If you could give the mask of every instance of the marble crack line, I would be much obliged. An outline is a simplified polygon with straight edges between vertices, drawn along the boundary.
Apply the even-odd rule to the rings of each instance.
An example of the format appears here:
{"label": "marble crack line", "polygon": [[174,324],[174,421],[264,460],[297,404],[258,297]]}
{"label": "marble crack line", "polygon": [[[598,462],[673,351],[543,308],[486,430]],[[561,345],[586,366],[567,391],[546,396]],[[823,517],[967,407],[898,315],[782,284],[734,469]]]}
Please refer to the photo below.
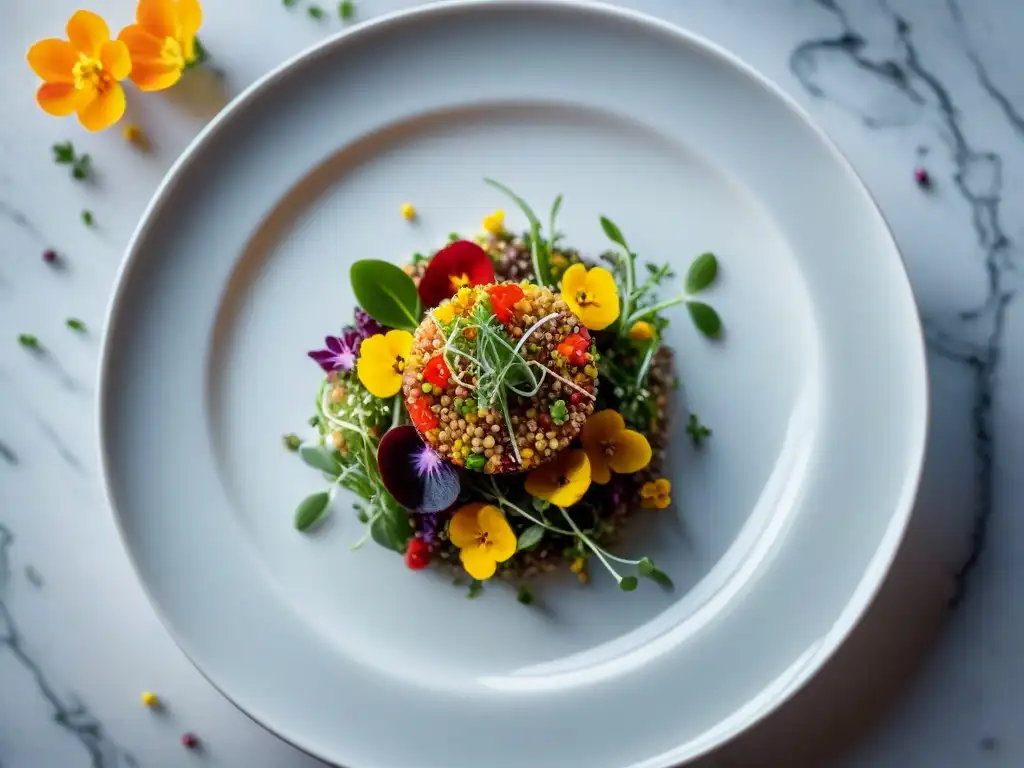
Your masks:
{"label": "marble crack line", "polygon": [[[919,105],[924,94],[924,103],[934,105],[955,169],[952,182],[956,191],[970,209],[970,223],[983,258],[987,293],[979,305],[959,313],[960,321],[985,325],[984,342],[978,348],[953,341],[947,333],[929,333],[929,346],[939,355],[967,366],[972,375],[974,392],[971,413],[975,467],[974,509],[969,553],[954,574],[955,590],[951,605],[960,603],[970,576],[977,566],[985,549],[993,506],[994,434],[993,401],[998,384],[998,371],[1005,327],[1005,313],[1015,293],[1005,288],[1004,273],[1011,268],[1014,244],[1002,224],[1002,159],[997,153],[973,146],[952,96],[936,74],[925,66],[914,43],[911,25],[882,1],[881,7],[891,17],[901,53],[899,60],[872,61],[863,55],[864,39],[852,26],[847,15],[835,0],[816,0],[817,4],[835,17],[842,28],[840,36],[806,41],[795,48],[789,60],[792,72],[805,89],[815,97],[830,98],[820,86],[809,78],[806,60],[825,47],[841,51],[857,66],[895,86],[909,100]],[[1024,123],[1008,98],[995,87],[978,56],[970,58],[983,88],[997,103],[1015,130],[1022,130]],[[983,189],[976,188],[977,177],[989,180]],[[949,0],[951,11],[959,13],[953,0]],[[864,120],[870,124],[870,114]]]}
{"label": "marble crack line", "polygon": [[[5,601],[0,598],[0,650],[6,649],[21,666],[29,673],[41,695],[53,711],[52,718],[55,723],[70,734],[83,746],[91,760],[91,768],[138,768],[137,761],[110,738],[103,726],[81,702],[74,700],[66,702],[59,696],[38,662],[33,659],[27,651],[21,634]],[[14,541],[13,532],[6,526],[0,523],[0,588],[5,587],[10,579],[10,549]]]}

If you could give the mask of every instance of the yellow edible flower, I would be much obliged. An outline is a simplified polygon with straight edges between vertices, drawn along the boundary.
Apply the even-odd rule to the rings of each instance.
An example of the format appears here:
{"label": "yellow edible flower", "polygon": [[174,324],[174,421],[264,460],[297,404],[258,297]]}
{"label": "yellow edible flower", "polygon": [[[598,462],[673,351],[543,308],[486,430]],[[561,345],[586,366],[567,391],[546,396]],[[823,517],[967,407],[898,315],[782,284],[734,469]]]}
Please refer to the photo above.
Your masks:
{"label": "yellow edible flower", "polygon": [[609,271],[601,267],[594,267],[589,270],[581,264],[574,264],[567,269],[562,277],[561,290],[564,299],[570,310],[588,330],[602,330],[612,324],[618,317],[620,312],[618,291],[614,278]]}
{"label": "yellow edible flower", "polygon": [[142,91],[157,91],[169,88],[178,82],[186,68],[196,63],[199,53],[195,37],[203,21],[202,11],[198,0],[140,0],[136,9],[136,24],[125,27],[117,38],[128,46],[132,64],[131,79]]}
{"label": "yellow edible flower", "polygon": [[646,438],[638,432],[626,428],[624,420],[618,412],[607,409],[591,415],[582,428],[580,436],[583,448],[590,461],[592,480],[600,484],[605,484],[610,481],[612,472],[620,474],[630,474],[641,470],[649,464],[652,456],[651,448]]}
{"label": "yellow edible flower", "polygon": [[654,326],[648,322],[641,320],[635,322],[630,329],[629,334],[630,338],[637,341],[644,341],[652,339],[655,334]]}
{"label": "yellow edible flower", "polygon": [[505,214],[503,210],[499,209],[485,216],[482,223],[483,229],[494,235],[500,234],[505,231],[504,222]]}
{"label": "yellow edible flower", "polygon": [[495,506],[482,503],[470,503],[460,508],[454,513],[449,526],[449,539],[460,551],[460,559],[464,568],[473,579],[486,580],[495,574],[498,563],[506,561],[515,554],[517,547],[517,538],[502,512]]}
{"label": "yellow edible flower", "polygon": [[671,483],[666,479],[660,478],[652,482],[648,482],[643,485],[640,492],[641,498],[641,506],[644,508],[653,508],[662,509],[666,508],[670,505],[671,501],[670,493],[671,489]]}
{"label": "yellow edible flower", "polygon": [[357,377],[370,393],[377,397],[385,398],[394,396],[401,388],[405,364],[411,352],[414,337],[407,330],[393,330],[385,334],[377,334],[362,341],[357,362]]}
{"label": "yellow edible flower", "polygon": [[432,310],[434,316],[437,320],[446,325],[453,321],[455,312],[453,305],[449,302],[440,305]]}
{"label": "yellow edible flower", "polygon": [[102,18],[90,11],[78,10],[66,24],[67,40],[52,38],[37,42],[28,51],[27,60],[33,70],[44,82],[37,91],[36,102],[48,114],[61,117],[76,113],[81,124],[89,131],[104,130],[120,120],[126,110],[126,97],[120,82],[130,75],[132,64],[128,48],[121,42],[111,40],[108,26]]}
{"label": "yellow edible flower", "polygon": [[591,483],[591,466],[586,452],[579,449],[561,452],[556,458],[532,471],[528,474],[525,485],[526,491],[531,495],[563,508],[570,507],[578,502],[587,491]]}

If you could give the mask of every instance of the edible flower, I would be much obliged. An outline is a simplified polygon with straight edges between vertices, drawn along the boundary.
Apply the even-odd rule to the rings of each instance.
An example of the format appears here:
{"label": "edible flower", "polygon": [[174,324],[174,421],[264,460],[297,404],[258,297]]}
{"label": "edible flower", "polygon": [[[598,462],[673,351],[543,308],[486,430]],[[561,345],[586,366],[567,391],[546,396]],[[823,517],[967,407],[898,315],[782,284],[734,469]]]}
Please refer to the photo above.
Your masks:
{"label": "edible flower", "polygon": [[435,513],[449,508],[457,499],[460,492],[460,472],[425,443],[413,425],[401,425],[388,430],[381,439],[377,451],[377,462],[382,482],[387,490],[401,505],[418,513]]}
{"label": "edible flower", "polygon": [[495,235],[501,234],[505,229],[504,224],[505,214],[503,210],[499,209],[489,214],[484,217],[482,224],[483,229],[489,233]]}
{"label": "edible flower", "polygon": [[361,339],[359,333],[354,329],[345,329],[341,337],[329,336],[325,338],[326,349],[307,352],[308,356],[318,363],[325,372],[338,371],[351,372],[356,364],[356,359]]}
{"label": "edible flower", "polygon": [[654,481],[645,483],[641,488],[641,506],[644,508],[653,508],[662,509],[666,508],[670,505],[671,501],[670,493],[671,489],[671,483],[666,479],[660,478]]}
{"label": "edible flower", "polygon": [[198,0],[140,0],[136,9],[136,24],[125,27],[120,33],[118,39],[128,46],[132,61],[131,79],[142,91],[159,91],[169,88],[178,82],[185,70],[199,62],[202,49],[197,43],[196,35],[202,23],[202,11]]}
{"label": "edible flower", "polygon": [[641,470],[649,464],[652,454],[651,448],[646,438],[638,432],[626,428],[624,420],[619,413],[611,409],[606,409],[591,415],[582,428],[580,436],[584,452],[589,457],[593,481],[603,485],[610,481],[612,472],[620,474],[630,474]]}
{"label": "edible flower", "polygon": [[449,324],[454,320],[455,312],[455,307],[453,303],[447,302],[436,307],[433,311],[433,316],[441,323],[445,325]]}
{"label": "edible flower", "polygon": [[502,324],[508,324],[512,317],[514,305],[523,299],[525,295],[521,287],[515,284],[500,284],[491,286],[486,289],[491,301],[492,308],[495,315]]}
{"label": "edible flower", "polygon": [[425,306],[432,307],[453,296],[461,288],[488,284],[494,282],[495,278],[494,264],[488,255],[478,244],[464,240],[459,240],[438,251],[429,262],[418,287],[419,295]]}
{"label": "edible flower", "polygon": [[360,381],[370,393],[377,397],[385,398],[394,396],[401,388],[405,363],[411,352],[413,341],[412,333],[402,330],[392,330],[385,334],[378,334],[363,340],[360,346],[357,368],[357,374]]}
{"label": "edible flower", "polygon": [[647,321],[639,320],[633,324],[629,331],[629,335],[632,340],[639,341],[644,341],[652,339],[655,334],[653,325]]}
{"label": "edible flower", "polygon": [[591,483],[591,463],[585,450],[575,449],[568,451],[564,451],[552,460],[531,471],[527,476],[525,487],[529,494],[560,507],[569,507],[577,503],[587,491]]}
{"label": "edible flower", "polygon": [[357,307],[354,312],[355,326],[361,338],[366,338],[378,334],[385,333],[390,329],[383,326],[367,312],[360,307]]}
{"label": "edible flower", "polygon": [[601,266],[588,269],[583,264],[573,264],[565,272],[562,278],[561,292],[569,308],[585,327],[591,330],[602,330],[612,324],[618,317],[620,312],[618,291],[613,275]]}
{"label": "edible flower", "polygon": [[460,559],[464,568],[476,580],[487,580],[496,573],[498,563],[506,561],[516,553],[517,538],[502,512],[495,506],[477,502],[468,504],[458,509],[453,516],[449,528],[449,539],[460,551]]}
{"label": "edible flower", "polygon": [[423,369],[423,379],[434,387],[443,390],[449,385],[451,373],[443,355],[439,354],[428,360]]}
{"label": "edible flower", "polygon": [[111,40],[108,26],[102,18],[90,11],[78,10],[66,24],[67,40],[53,38],[41,40],[31,47],[27,55],[28,64],[44,82],[37,91],[36,102],[48,114],[61,117],[76,113],[81,124],[89,131],[102,131],[119,121],[126,110],[126,96],[120,84],[132,71],[132,61],[125,43]]}

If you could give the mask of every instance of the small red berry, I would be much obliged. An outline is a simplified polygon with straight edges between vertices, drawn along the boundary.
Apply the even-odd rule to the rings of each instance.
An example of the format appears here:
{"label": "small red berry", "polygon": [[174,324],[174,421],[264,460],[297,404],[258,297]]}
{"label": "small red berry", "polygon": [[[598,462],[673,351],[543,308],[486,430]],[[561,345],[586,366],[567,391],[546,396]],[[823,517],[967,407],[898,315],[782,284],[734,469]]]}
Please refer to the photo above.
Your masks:
{"label": "small red berry", "polygon": [[429,565],[431,558],[431,553],[429,547],[423,539],[417,538],[413,538],[409,543],[405,555],[406,566],[413,570],[420,570],[425,568]]}
{"label": "small red berry", "polygon": [[45,262],[51,264],[56,262],[58,258],[58,254],[52,249],[48,249],[43,252],[42,257]]}
{"label": "small red berry", "polygon": [[573,405],[578,405],[581,400],[581,396],[579,392],[574,391],[570,397],[570,403]]}
{"label": "small red berry", "polygon": [[196,749],[199,745],[199,739],[194,733],[186,733],[181,736],[181,742],[184,747],[188,749]]}
{"label": "small red berry", "polygon": [[931,179],[926,169],[920,167],[915,169],[914,174],[915,180],[919,186],[925,187],[930,185]]}
{"label": "small red berry", "polygon": [[546,413],[542,413],[537,416],[538,425],[546,430],[551,424],[551,417]]}

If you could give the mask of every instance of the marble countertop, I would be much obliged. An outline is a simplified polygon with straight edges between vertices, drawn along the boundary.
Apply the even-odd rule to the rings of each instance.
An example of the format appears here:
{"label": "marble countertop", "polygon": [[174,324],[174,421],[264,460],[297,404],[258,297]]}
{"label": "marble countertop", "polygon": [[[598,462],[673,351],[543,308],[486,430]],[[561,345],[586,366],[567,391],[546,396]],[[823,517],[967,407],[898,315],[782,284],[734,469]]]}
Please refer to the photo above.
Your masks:
{"label": "marble countertop", "polygon": [[[891,578],[851,640],[811,686],[754,730],[700,763],[707,766],[1023,766],[1024,605],[1017,584],[1024,576],[1024,520],[1015,512],[1024,496],[1024,403],[1024,314],[1016,301],[1018,244],[1024,237],[1024,51],[1019,44],[1024,4],[1001,0],[631,0],[623,4],[666,18],[731,49],[780,84],[810,110],[852,160],[881,205],[905,254],[927,332],[933,396],[929,455],[916,516]],[[206,765],[257,768],[322,765],[278,740],[233,707],[195,670],[166,634],[135,580],[100,489],[93,407],[99,338],[105,304],[127,239],[162,175],[223,101],[207,78],[160,96],[133,100],[130,113],[154,141],[146,156],[128,149],[117,130],[97,136],[40,113],[31,100],[36,83],[22,56],[33,40],[57,34],[76,5],[72,0],[20,0],[5,8],[0,33],[0,88],[5,95],[0,137],[0,767],[45,768]],[[332,8],[320,22],[275,0],[252,4],[207,0],[203,37],[231,97],[270,68],[342,26]],[[94,158],[95,181],[76,185],[51,158],[50,145],[68,138]],[[361,0],[355,21],[418,3],[407,0]],[[131,0],[94,0],[90,8],[113,20],[131,17]],[[142,689],[156,690],[168,706],[158,718],[139,704]],[[22,332],[38,335],[49,353],[28,355],[15,339]],[[185,730],[199,734],[205,749],[188,755],[178,741]],[[64,269],[43,265],[40,254],[49,247],[63,254]],[[81,317],[91,329],[82,336],[64,328],[67,316]],[[914,184],[919,165],[932,177],[929,190]],[[84,228],[78,213],[93,210],[96,227]]]}

